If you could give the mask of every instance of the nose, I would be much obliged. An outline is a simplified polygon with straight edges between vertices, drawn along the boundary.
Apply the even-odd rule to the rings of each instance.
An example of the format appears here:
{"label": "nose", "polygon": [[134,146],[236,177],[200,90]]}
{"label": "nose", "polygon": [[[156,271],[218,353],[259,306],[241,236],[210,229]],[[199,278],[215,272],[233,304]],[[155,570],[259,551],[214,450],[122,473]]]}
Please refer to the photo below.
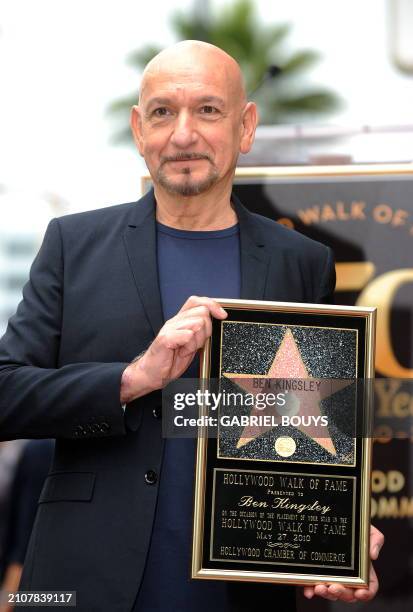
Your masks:
{"label": "nose", "polygon": [[171,142],[177,147],[183,149],[193,145],[197,140],[197,136],[194,119],[188,111],[181,111],[178,115],[176,120],[171,138]]}

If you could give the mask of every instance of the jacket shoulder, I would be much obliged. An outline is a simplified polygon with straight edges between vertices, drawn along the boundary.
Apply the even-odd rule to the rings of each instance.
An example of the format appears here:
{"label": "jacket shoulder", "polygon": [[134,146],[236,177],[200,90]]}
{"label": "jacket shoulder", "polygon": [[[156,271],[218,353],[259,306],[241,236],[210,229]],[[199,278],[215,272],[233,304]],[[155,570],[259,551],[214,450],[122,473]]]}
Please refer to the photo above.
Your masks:
{"label": "jacket shoulder", "polygon": [[70,229],[72,227],[78,228],[90,224],[94,226],[104,223],[111,223],[114,219],[118,220],[120,219],[125,220],[135,209],[139,202],[135,201],[133,202],[125,203],[108,206],[97,209],[84,211],[76,213],[70,213],[57,218],[59,224],[64,228]]}
{"label": "jacket shoulder", "polygon": [[317,241],[304,235],[298,231],[281,224],[270,218],[254,213],[250,213],[253,218],[257,228],[265,241],[271,245],[294,251],[301,254],[319,256],[326,253],[329,247]]}

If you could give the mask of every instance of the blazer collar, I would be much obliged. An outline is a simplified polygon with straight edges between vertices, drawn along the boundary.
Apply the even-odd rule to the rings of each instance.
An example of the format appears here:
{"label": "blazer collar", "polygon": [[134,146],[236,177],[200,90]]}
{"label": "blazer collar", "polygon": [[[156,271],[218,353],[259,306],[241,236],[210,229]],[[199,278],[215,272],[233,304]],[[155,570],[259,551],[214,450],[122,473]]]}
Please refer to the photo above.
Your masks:
{"label": "blazer collar", "polygon": [[[164,323],[159,285],[156,244],[155,200],[152,189],[139,200],[134,207],[123,236],[129,262],[134,280],[148,319],[155,336]],[[233,193],[231,198],[237,215],[240,231],[241,279],[241,298],[259,300],[264,298],[267,277],[270,257],[266,248],[260,223],[255,216],[244,207]]]}
{"label": "blazer collar", "polygon": [[126,228],[123,237],[134,281],[144,308],[145,312],[154,334],[156,336],[164,322],[159,285],[157,260],[156,239],[155,200],[152,189],[140,199],[133,208]]}
{"label": "blazer collar", "polygon": [[241,299],[248,299],[261,300],[264,298],[268,272],[270,256],[266,247],[265,241],[260,222],[254,214],[247,210],[233,193],[231,197],[238,218],[240,233],[241,273]]}

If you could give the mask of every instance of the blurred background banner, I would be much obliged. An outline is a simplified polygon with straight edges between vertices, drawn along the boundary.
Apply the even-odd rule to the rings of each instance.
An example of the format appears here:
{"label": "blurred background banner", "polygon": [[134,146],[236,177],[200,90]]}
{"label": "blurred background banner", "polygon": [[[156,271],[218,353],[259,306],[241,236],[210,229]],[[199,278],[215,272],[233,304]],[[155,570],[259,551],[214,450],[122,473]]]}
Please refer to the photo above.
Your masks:
{"label": "blurred background banner", "polygon": [[[21,290],[49,219],[55,216],[136,200],[141,195],[140,178],[146,170],[129,137],[128,118],[130,106],[137,101],[142,67],[157,51],[180,39],[195,38],[218,44],[238,59],[245,74],[248,90],[259,107],[261,121],[253,151],[240,159],[236,191],[249,207],[333,247],[337,257],[338,284],[337,303],[375,305],[379,308],[377,372],[387,380],[376,388],[376,408],[385,423],[374,446],[373,521],[385,532],[387,540],[377,567],[383,580],[380,596],[367,607],[372,612],[381,611],[390,604],[395,612],[410,610],[413,602],[412,517],[413,513],[411,455],[413,400],[410,390],[413,377],[413,271],[412,256],[413,225],[412,174],[413,146],[413,2],[409,0],[324,0],[272,2],[257,0],[168,0],[144,4],[135,0],[73,2],[68,0],[2,0],[0,18],[0,335],[21,297]],[[13,458],[22,449],[0,448],[0,498],[6,496]],[[345,610],[349,606],[329,602],[300,600],[300,610]]]}

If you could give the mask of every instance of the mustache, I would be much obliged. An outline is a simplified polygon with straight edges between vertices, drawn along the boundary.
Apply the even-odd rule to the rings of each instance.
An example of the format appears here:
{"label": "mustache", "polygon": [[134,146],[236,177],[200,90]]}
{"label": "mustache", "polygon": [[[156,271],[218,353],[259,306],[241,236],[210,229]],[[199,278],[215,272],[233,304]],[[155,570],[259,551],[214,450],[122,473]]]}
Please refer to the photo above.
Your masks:
{"label": "mustache", "polygon": [[182,161],[194,160],[203,159],[210,161],[212,164],[212,160],[209,154],[205,153],[180,152],[174,155],[166,156],[161,156],[161,163],[162,165],[167,162]]}

